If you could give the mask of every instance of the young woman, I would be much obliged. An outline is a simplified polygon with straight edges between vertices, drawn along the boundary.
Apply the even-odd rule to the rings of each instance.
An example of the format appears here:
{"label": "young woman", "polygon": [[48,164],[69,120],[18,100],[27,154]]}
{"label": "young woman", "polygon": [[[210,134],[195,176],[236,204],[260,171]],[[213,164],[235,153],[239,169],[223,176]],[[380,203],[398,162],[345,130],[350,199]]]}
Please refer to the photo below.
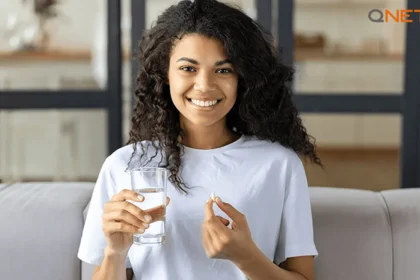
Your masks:
{"label": "young woman", "polygon": [[[293,77],[293,69],[282,64],[270,37],[250,18],[239,10],[213,0],[197,0],[193,2],[182,1],[166,10],[142,39],[140,45],[140,68],[135,95],[137,99],[130,134],[130,143],[109,156],[103,164],[93,194],[84,229],[78,256],[83,261],[96,265],[93,279],[123,279],[168,280],[247,279],[314,280],[313,259],[318,253],[314,243],[311,210],[305,171],[299,156],[308,158],[317,164],[321,162],[292,102],[292,94],[289,84]],[[133,233],[145,231],[156,217],[154,213],[140,209],[125,200],[143,201],[130,188],[130,177],[126,167],[149,166],[165,166],[169,172],[166,218],[166,242],[158,246],[132,246]],[[219,195],[215,202],[208,199],[212,191]]]}

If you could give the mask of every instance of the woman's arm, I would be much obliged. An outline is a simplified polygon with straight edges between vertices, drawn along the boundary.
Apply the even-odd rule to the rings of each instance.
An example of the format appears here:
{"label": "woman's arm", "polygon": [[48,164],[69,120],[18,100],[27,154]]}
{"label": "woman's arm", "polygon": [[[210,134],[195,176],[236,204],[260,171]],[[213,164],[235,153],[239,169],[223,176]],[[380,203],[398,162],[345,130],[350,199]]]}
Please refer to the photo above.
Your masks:
{"label": "woman's arm", "polygon": [[255,257],[241,263],[235,263],[240,270],[251,280],[314,280],[314,265],[313,256],[306,256],[289,258],[279,266],[278,266],[266,257],[261,251],[256,249]]}
{"label": "woman's arm", "polygon": [[106,279],[113,280],[132,280],[132,269],[126,269],[126,255],[118,255],[111,253],[105,248],[105,256],[101,266],[97,266],[92,277],[92,280],[108,280]]}

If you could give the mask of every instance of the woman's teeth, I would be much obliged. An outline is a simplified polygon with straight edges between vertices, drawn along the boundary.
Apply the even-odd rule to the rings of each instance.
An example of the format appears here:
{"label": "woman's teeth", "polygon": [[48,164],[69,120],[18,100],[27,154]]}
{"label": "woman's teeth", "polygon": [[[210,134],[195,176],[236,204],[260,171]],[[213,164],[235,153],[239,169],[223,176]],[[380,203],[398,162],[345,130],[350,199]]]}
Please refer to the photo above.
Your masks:
{"label": "woman's teeth", "polygon": [[198,106],[204,107],[208,107],[213,106],[217,103],[218,103],[218,100],[208,101],[203,101],[191,99],[190,101],[194,104]]}

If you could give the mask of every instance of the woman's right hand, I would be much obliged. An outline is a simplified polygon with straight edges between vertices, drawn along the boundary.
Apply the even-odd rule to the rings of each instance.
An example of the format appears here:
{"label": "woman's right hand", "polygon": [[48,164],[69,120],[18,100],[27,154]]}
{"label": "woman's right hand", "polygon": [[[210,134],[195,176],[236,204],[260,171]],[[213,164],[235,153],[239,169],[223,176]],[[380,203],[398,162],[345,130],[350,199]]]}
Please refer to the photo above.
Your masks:
{"label": "woman's right hand", "polygon": [[[163,206],[158,207],[145,211],[133,204],[127,201],[128,200],[136,202],[143,202],[145,198],[134,191],[125,189],[113,196],[109,202],[105,203],[104,208],[102,227],[107,241],[107,250],[118,255],[126,255],[133,242],[133,233],[143,233],[149,226],[149,224],[159,219],[162,212]],[[171,201],[167,198],[166,205]]]}

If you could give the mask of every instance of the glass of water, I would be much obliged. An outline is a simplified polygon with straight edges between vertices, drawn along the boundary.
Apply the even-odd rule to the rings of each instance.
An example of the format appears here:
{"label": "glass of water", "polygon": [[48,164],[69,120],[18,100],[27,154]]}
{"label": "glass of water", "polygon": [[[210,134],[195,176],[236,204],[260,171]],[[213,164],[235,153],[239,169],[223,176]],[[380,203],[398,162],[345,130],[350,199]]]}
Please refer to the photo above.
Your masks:
{"label": "glass of water", "polygon": [[[145,198],[143,202],[131,202],[146,212],[151,209],[156,209],[152,212],[155,212],[154,219],[150,225],[142,234],[138,233],[134,234],[134,244],[140,245],[145,244],[162,244],[165,240],[166,203],[167,177],[168,173],[167,169],[158,167],[141,167],[141,168],[130,169],[131,183],[132,190],[133,190],[141,195]],[[155,216],[159,217],[155,220]]]}

